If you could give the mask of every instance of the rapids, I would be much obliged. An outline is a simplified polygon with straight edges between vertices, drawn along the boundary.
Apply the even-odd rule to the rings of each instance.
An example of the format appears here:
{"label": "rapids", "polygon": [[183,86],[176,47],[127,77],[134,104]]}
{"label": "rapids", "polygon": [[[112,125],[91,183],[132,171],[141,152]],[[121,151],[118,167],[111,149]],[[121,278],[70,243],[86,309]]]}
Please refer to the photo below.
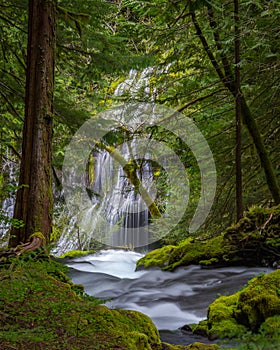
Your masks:
{"label": "rapids", "polygon": [[[263,272],[268,273],[270,269],[255,267],[228,267],[205,269],[195,266],[181,267],[173,272],[167,272],[156,269],[144,271],[135,271],[136,261],[143,256],[138,252],[119,250],[103,250],[98,253],[72,259],[65,262],[70,268],[69,275],[73,282],[84,286],[86,292],[99,298],[107,300],[106,305],[111,308],[136,310],[149,315],[163,336],[168,337],[168,331],[174,331],[186,324],[195,323],[206,318],[207,308],[210,303],[221,294],[225,295],[230,294],[238,290],[251,278]],[[180,338],[185,337],[180,333]],[[178,343],[178,339],[173,340]]]}

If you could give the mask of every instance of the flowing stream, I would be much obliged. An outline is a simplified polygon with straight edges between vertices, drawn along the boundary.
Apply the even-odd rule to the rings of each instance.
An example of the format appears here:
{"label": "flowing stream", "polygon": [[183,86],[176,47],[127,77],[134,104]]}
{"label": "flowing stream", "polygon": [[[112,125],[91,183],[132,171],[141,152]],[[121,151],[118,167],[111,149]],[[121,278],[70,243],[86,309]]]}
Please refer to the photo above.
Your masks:
{"label": "flowing stream", "polygon": [[220,294],[227,295],[236,291],[250,279],[259,273],[272,271],[266,268],[250,267],[227,267],[211,269],[202,269],[198,266],[179,267],[175,272],[165,272],[158,269],[143,271],[135,271],[136,261],[143,256],[136,252],[120,250],[103,250],[98,253],[65,261],[66,265],[71,267],[69,274],[74,283],[82,284],[88,294],[107,300],[106,305],[111,308],[136,310],[148,315],[160,331],[162,340],[172,343],[182,344],[194,342],[194,338],[177,330],[184,325],[197,322],[206,318],[207,306]]}

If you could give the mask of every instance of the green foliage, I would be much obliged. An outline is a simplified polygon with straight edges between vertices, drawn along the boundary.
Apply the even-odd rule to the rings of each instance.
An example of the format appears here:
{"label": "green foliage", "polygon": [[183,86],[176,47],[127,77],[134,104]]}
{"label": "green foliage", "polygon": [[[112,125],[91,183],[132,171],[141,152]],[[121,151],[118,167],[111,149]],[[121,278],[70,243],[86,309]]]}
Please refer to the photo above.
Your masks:
{"label": "green foliage", "polygon": [[5,212],[1,209],[0,210],[0,222],[1,226],[6,226],[8,225],[12,227],[19,228],[24,226],[24,222],[21,220],[16,219],[8,217]]}
{"label": "green foliage", "polygon": [[[144,2],[129,0],[124,3],[146,21],[141,34],[153,43],[148,49],[155,54],[157,66],[169,67],[163,73],[150,79],[150,83],[157,91],[156,102],[166,104],[179,109],[187,116],[193,119],[206,137],[216,160],[218,183],[216,202],[206,225],[214,232],[219,232],[235,219],[234,196],[234,162],[233,157],[235,145],[234,136],[234,100],[229,92],[224,89],[210,60],[198,37],[190,13],[195,13],[197,22],[218,66],[229,80],[234,71],[234,32],[233,3],[222,1],[192,1],[187,4],[180,2],[170,2],[160,3],[163,11],[157,11],[158,1]],[[279,29],[279,17],[278,0],[268,3],[249,1],[240,1],[241,63],[242,91],[264,137],[266,146],[275,168],[275,172],[279,175],[277,158],[279,126],[276,121],[279,110],[277,96],[279,92],[279,56],[276,52],[279,44],[276,40]],[[253,204],[267,203],[270,195],[266,187],[264,174],[251,139],[243,128],[242,137],[242,160],[244,187],[244,205],[246,209]]]}

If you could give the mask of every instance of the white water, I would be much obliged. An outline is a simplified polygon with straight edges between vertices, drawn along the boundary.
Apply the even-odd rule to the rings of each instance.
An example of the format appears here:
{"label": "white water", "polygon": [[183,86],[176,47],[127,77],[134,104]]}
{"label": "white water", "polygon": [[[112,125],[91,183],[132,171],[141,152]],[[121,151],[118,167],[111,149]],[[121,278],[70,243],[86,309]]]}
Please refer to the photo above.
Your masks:
{"label": "white water", "polygon": [[104,250],[96,254],[87,255],[87,256],[74,259],[75,263],[75,270],[82,271],[98,273],[104,273],[109,272],[110,275],[121,279],[125,278],[130,279],[137,279],[147,272],[141,271],[135,271],[136,261],[140,259],[143,255],[139,253],[131,251],[127,252],[123,250]]}
{"label": "white water", "polygon": [[[10,150],[7,148],[4,155],[2,163],[2,173],[4,174],[5,182],[5,186],[13,186],[13,187],[17,185],[17,179],[19,167],[17,160]],[[0,210],[7,218],[12,219],[13,215],[15,200],[15,191],[9,191],[8,196],[4,198],[2,203],[0,203]],[[0,220],[0,246],[4,246],[7,241],[7,233],[10,228],[10,224]]]}
{"label": "white water", "polygon": [[99,298],[109,300],[106,305],[112,308],[137,310],[150,316],[159,330],[175,330],[186,324],[195,323],[202,319],[206,318],[207,307],[220,293],[225,295],[235,292],[251,278],[264,271],[267,272],[272,270],[261,268],[233,267],[210,269],[202,269],[198,266],[181,267],[174,272],[164,272],[158,269],[135,272],[136,261],[143,256],[136,252],[120,250],[105,250],[98,253],[70,260],[66,264],[71,267],[70,276],[74,283],[83,284],[86,292]]}
{"label": "white water", "polygon": [[[82,226],[80,216],[82,210],[71,210],[64,208],[57,222],[57,227],[67,216],[69,219],[67,224],[63,229],[62,235],[53,251],[54,255],[59,255],[70,250],[77,249],[90,250],[95,239],[99,242],[105,243],[107,246],[122,247],[128,247],[132,248],[141,246],[145,246],[150,243],[148,223],[149,218],[149,214],[147,206],[140,195],[136,193],[127,178],[121,166],[114,161],[107,151],[98,150],[100,151],[94,154],[94,183],[87,188],[93,193],[92,206],[83,211]],[[147,67],[140,72],[136,70],[132,69],[126,79],[118,85],[114,93],[115,97],[124,97],[139,100],[139,99],[153,101],[156,91],[150,91],[149,85],[149,81],[156,69],[153,67]],[[132,140],[132,142],[123,144],[117,149],[126,161],[140,158],[144,160],[143,165],[137,175],[143,186],[154,200],[156,193],[154,188],[153,173],[151,166],[149,148],[147,144],[145,147],[137,145],[137,140]],[[144,121],[139,120],[139,126]]]}

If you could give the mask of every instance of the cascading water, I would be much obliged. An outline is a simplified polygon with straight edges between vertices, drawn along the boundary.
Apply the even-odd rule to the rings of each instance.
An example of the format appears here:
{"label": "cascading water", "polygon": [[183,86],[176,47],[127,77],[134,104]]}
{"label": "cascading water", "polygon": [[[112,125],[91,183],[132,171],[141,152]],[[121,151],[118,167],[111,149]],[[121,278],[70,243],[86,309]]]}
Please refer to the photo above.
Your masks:
{"label": "cascading water", "polygon": [[[73,249],[91,249],[95,243],[96,231],[103,232],[102,241],[111,246],[127,247],[134,248],[132,247],[146,246],[149,242],[148,237],[149,233],[148,229],[149,213],[148,209],[140,194],[136,192],[128,179],[121,166],[115,163],[107,150],[98,150],[94,155],[94,180],[92,184],[89,184],[88,177],[85,181],[88,193],[91,198],[92,206],[83,211],[83,228],[80,227],[79,222],[81,213],[79,209],[73,210],[64,208],[61,215],[61,218],[70,217],[68,223],[64,229],[55,249],[53,250],[54,254],[60,254]],[[155,67],[149,67],[140,72],[136,70],[131,70],[127,79],[118,85],[115,91],[116,97],[126,96],[135,97],[142,93],[142,98],[153,100],[156,92],[149,89],[149,80],[155,71]],[[156,193],[153,182],[154,178],[150,158],[149,152],[143,152],[143,146],[140,152],[137,148],[137,142],[133,140],[129,143],[123,143],[118,149],[122,156],[127,162],[132,159],[137,161],[137,154],[141,153],[141,165],[137,173],[138,178],[153,200],[155,199]],[[133,238],[130,232],[133,227]],[[107,234],[110,238],[103,238]],[[116,230],[116,225],[120,228]]]}
{"label": "cascading water", "polygon": [[[114,161],[108,152],[100,150],[95,156],[94,177],[94,182],[88,190],[89,195],[91,196],[92,206],[83,213],[84,227],[87,223],[90,230],[86,232],[78,229],[75,217],[71,218],[73,230],[67,230],[62,236],[58,244],[59,252],[74,249],[91,249],[96,232],[92,232],[92,228],[98,229],[102,233],[107,233],[110,238],[106,239],[107,244],[116,247],[132,247],[146,246],[149,242],[148,237],[149,233],[148,229],[149,213],[147,206],[140,194],[136,192],[126,176],[122,167]],[[141,168],[138,169],[137,175],[142,184],[149,193],[152,199],[155,199],[156,191],[154,188],[154,178],[153,169],[149,157],[149,151],[145,155],[141,154]],[[137,155],[137,143],[132,141],[129,145],[126,143],[122,144],[119,151],[125,160],[129,161],[132,152]],[[131,235],[131,229],[133,229],[133,235]]]}
{"label": "cascading water", "polygon": [[[126,176],[123,169],[119,166],[115,169],[113,161],[110,155],[105,151],[101,151],[97,157],[95,171],[95,180],[93,186],[93,196],[95,205],[99,205],[105,216],[109,226],[103,229],[109,230],[110,224],[119,225],[119,231],[112,235],[111,246],[126,246],[131,244],[135,246],[145,245],[149,241],[143,235],[140,227],[147,226],[149,217],[148,209],[139,193],[136,193]],[[150,162],[144,161],[141,171],[138,171],[138,177],[144,187],[151,193],[153,182],[153,174]],[[123,157],[128,160],[130,156],[130,151],[127,144],[123,144],[121,152]],[[131,241],[129,237],[129,230],[131,227],[139,231],[135,235],[136,241]]]}
{"label": "cascading water", "polygon": [[[9,189],[6,194],[4,192],[4,197],[1,204],[0,212],[3,217],[0,222],[0,244],[5,246],[7,239],[7,234],[10,227],[10,219],[12,219],[13,215],[15,200],[15,190],[11,191],[11,188],[15,188],[17,184],[18,176],[18,167],[19,169],[18,163],[10,150],[7,148],[3,157],[2,162],[2,167],[1,171],[4,179],[4,187]],[[6,218],[4,221],[4,217]]]}

